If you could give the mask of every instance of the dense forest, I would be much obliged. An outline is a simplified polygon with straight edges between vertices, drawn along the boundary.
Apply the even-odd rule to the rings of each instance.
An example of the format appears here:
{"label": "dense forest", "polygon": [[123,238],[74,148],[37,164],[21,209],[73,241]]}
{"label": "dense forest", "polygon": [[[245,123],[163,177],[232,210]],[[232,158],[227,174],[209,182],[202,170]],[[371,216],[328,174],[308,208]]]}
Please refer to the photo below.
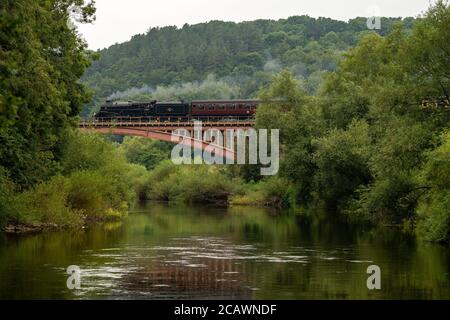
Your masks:
{"label": "dense forest", "polygon": [[[112,46],[98,52],[99,60],[94,62],[84,76],[82,81],[95,91],[94,101],[83,111],[83,116],[87,116],[108,98],[142,100],[153,98],[161,100],[207,98],[251,98],[256,96],[260,87],[269,83],[273,75],[288,67],[298,79],[302,79],[308,92],[312,95],[319,86],[326,72],[335,70],[340,58],[347,49],[355,45],[359,39],[369,32],[366,18],[356,18],[346,22],[323,18],[316,19],[306,16],[294,16],[277,21],[261,20],[239,23],[215,21],[193,25],[184,25],[181,29],[174,26],[150,29],[146,34],[136,35],[130,41]],[[380,35],[387,35],[399,21],[408,30],[416,20],[412,18],[382,18],[381,29],[377,31]]]}
{"label": "dense forest", "polygon": [[[22,226],[80,226],[91,220],[121,217],[135,198],[175,201],[289,207],[297,214],[325,212],[360,222],[403,226],[403,230],[416,233],[423,239],[439,242],[450,242],[450,110],[448,106],[450,86],[450,8],[447,1],[437,1],[420,19],[382,19],[382,30],[368,31],[365,18],[359,18],[346,22],[300,16],[277,21],[262,20],[242,23],[212,22],[190,26],[155,28],[126,42],[95,53],[89,51],[79,35],[67,25],[67,9],[74,4],[82,6],[84,23],[94,19],[95,8],[81,0],[5,0],[0,3],[0,224],[8,230]],[[277,176],[262,179],[256,166],[178,166],[168,160],[171,147],[164,143],[136,138],[126,138],[120,141],[78,132],[76,128],[80,113],[86,116],[107,97],[121,99],[172,99],[244,97],[258,97],[264,102],[257,111],[256,124],[258,128],[280,128],[281,150],[281,167]],[[445,103],[424,108],[423,100],[437,100]]]}

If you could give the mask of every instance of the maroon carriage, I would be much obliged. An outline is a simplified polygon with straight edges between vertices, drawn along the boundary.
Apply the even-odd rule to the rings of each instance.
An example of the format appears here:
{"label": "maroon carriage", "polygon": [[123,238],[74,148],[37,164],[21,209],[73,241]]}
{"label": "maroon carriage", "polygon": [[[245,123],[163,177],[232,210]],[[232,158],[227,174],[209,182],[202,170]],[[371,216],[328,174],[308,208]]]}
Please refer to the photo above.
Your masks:
{"label": "maroon carriage", "polygon": [[257,105],[261,102],[258,100],[250,100],[247,99],[243,100],[194,100],[191,104],[191,115],[193,119],[208,120],[222,120],[220,119],[229,120],[231,119],[236,120],[244,120],[253,118],[256,111]]}

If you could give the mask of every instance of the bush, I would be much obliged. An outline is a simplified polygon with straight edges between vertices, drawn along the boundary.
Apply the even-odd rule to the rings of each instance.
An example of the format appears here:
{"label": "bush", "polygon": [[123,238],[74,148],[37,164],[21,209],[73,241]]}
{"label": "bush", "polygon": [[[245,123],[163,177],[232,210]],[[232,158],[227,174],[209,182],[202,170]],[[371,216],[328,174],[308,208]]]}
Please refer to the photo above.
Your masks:
{"label": "bush", "polygon": [[101,169],[112,163],[126,163],[126,160],[124,156],[120,154],[115,146],[102,135],[91,133],[81,133],[76,131],[72,131],[67,136],[62,149],[63,155],[61,161],[62,171],[63,175],[68,175],[73,172],[87,170],[94,170]]}
{"label": "bush", "polygon": [[147,181],[146,188],[148,191],[147,195],[149,199],[166,201],[169,200],[172,186],[170,184],[169,177],[172,175],[176,176],[178,173],[178,171],[181,167],[175,165],[169,160],[162,162],[151,172]]}
{"label": "bush", "polygon": [[434,191],[423,200],[419,205],[418,210],[420,219],[418,225],[418,233],[424,240],[439,242],[450,242],[450,190],[443,190],[439,191]]}
{"label": "bush", "polygon": [[126,156],[127,160],[132,163],[139,164],[145,166],[149,170],[154,169],[157,164],[164,160],[168,159],[170,155],[170,152],[173,147],[171,143],[139,137],[125,137],[123,142],[120,146]]}
{"label": "bush", "polygon": [[44,182],[29,190],[19,195],[14,199],[17,207],[17,213],[15,217],[14,222],[22,224],[54,224],[60,227],[79,226],[83,225],[83,220],[82,211],[70,208],[68,201],[68,181],[64,177],[58,176],[47,182]]}
{"label": "bush", "polygon": [[139,200],[143,200],[147,199],[147,196],[149,192],[148,181],[150,173],[146,169],[146,168],[140,165],[132,164],[128,164],[128,169],[126,173],[126,177],[128,180],[128,182],[132,188],[130,190],[134,189],[134,193],[138,198]]}
{"label": "bush", "polygon": [[418,210],[419,217],[418,228],[419,235],[428,240],[440,242],[450,242],[450,131],[442,136],[442,143],[439,147],[428,153],[427,158],[428,159],[419,175],[419,182],[421,183],[423,190],[427,191],[419,201]]}
{"label": "bush", "polygon": [[226,202],[233,189],[231,180],[220,167],[209,165],[194,165],[178,166],[168,161],[164,161],[157,166],[150,174],[148,181],[149,199],[160,200],[179,201],[188,203],[215,202]]}
{"label": "bush", "polygon": [[[48,224],[54,225],[60,227],[78,227],[84,224],[86,220],[102,220],[120,217],[126,214],[128,207],[127,202],[131,199],[122,191],[120,182],[115,181],[112,177],[99,171],[81,171],[72,173],[69,177],[57,176],[46,182],[41,183],[34,188],[18,195],[14,199],[15,206],[14,209],[15,215],[11,221],[20,224],[29,224],[33,225]],[[130,192],[132,192],[132,186],[130,185]]]}
{"label": "bush", "polygon": [[72,174],[67,180],[67,203],[70,208],[80,211],[89,219],[102,219],[109,215],[114,216],[119,216],[125,213],[128,208],[126,201],[129,199],[124,198],[114,181],[110,177],[106,176],[99,172],[95,171],[83,171]]}
{"label": "bush", "polygon": [[[96,134],[82,134],[73,132],[67,137],[63,152],[61,165],[64,176],[59,175],[28,190],[18,195],[14,195],[5,174],[0,171],[0,222],[5,225],[5,220],[20,224],[52,224],[60,227],[79,226],[84,224],[85,220],[101,220],[120,217],[127,212],[128,204],[133,201],[138,193],[147,193],[144,189],[148,173],[143,166],[129,164],[120,149],[111,142]],[[7,217],[4,213],[8,205],[10,213]]]}
{"label": "bush", "polygon": [[13,205],[12,200],[14,189],[14,184],[8,178],[5,170],[0,166],[0,229],[2,229],[6,224],[8,220],[13,214]]}
{"label": "bush", "polygon": [[316,149],[313,157],[314,163],[317,168],[314,178],[314,189],[319,197],[325,204],[329,208],[335,209],[347,201],[353,194],[357,188],[368,183],[370,179],[370,175],[368,165],[368,154],[367,150],[370,143],[367,123],[363,121],[352,121],[347,130],[341,130],[335,129],[330,131],[327,135],[313,140],[313,144]]}
{"label": "bush", "polygon": [[205,165],[195,166],[183,166],[178,176],[171,175],[171,181],[173,178],[174,187],[171,196],[172,198],[180,201],[193,203],[216,202],[226,202],[233,189],[231,181],[218,166]]}
{"label": "bush", "polygon": [[[369,156],[368,165],[370,170],[371,182],[357,189],[355,200],[350,202],[347,212],[351,215],[366,218],[373,222],[391,223],[398,224],[415,217],[418,197],[420,193],[418,191],[420,186],[415,179],[415,173],[419,170],[425,159],[423,152],[432,146],[431,141],[432,134],[423,123],[419,123],[406,116],[402,118],[390,115],[389,119],[372,126],[372,136],[381,135],[380,139],[368,147]],[[353,175],[356,169],[347,171],[349,175]],[[355,163],[359,160],[355,157]]]}
{"label": "bush", "polygon": [[351,218],[357,220],[364,220],[372,222],[389,224],[393,223],[398,224],[404,222],[404,219],[413,217],[415,211],[416,201],[413,199],[415,186],[411,181],[410,175],[399,173],[391,176],[389,179],[379,179],[367,186],[362,187],[357,190],[357,197],[351,200],[344,212]]}
{"label": "bush", "polygon": [[261,206],[284,207],[288,207],[295,204],[295,189],[289,181],[283,178],[277,177],[271,177],[254,184],[250,184],[246,185],[242,194],[238,194],[232,197],[231,203],[234,205],[254,205]]}
{"label": "bush", "polygon": [[[69,177],[73,175],[71,179],[76,179],[79,172],[81,176],[89,175],[85,177],[105,190],[104,196],[108,199],[109,206],[115,209],[123,206],[123,202],[130,202],[134,200],[137,194],[142,194],[147,172],[143,166],[128,163],[122,148],[109,141],[103,136],[96,134],[89,134],[73,133],[68,137],[68,141],[64,149],[64,154],[62,164],[64,173]],[[96,181],[100,176],[103,178],[104,182]]]}

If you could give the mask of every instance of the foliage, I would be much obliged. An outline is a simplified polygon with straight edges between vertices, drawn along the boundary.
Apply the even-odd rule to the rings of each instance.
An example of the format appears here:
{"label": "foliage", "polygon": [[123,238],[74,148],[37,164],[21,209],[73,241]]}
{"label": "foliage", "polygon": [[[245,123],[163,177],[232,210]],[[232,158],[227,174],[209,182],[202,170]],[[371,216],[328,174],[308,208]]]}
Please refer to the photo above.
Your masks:
{"label": "foliage", "polygon": [[52,224],[60,227],[77,226],[81,226],[83,222],[82,211],[79,211],[69,206],[68,199],[67,180],[60,176],[56,176],[49,181],[41,183],[33,188],[22,193],[16,197],[15,201],[17,209],[13,222],[17,223],[34,224]]}
{"label": "foliage", "polygon": [[209,202],[216,203],[226,203],[233,189],[233,184],[222,168],[212,165],[192,165],[180,166],[174,164],[168,160],[159,164],[150,174],[148,182],[149,195],[149,199],[177,201],[191,203],[205,203]]}
{"label": "foliage", "polygon": [[[303,89],[305,84],[296,80],[288,70],[282,71],[259,95],[266,102],[257,110],[257,126],[261,128],[279,128],[282,154],[280,175],[291,182],[295,187],[298,202],[312,205],[319,203],[325,204],[327,208],[345,212],[349,217],[367,220],[376,223],[412,223],[419,218],[419,230],[422,237],[437,241],[448,241],[449,220],[448,191],[448,165],[445,143],[437,147],[439,134],[449,129],[450,113],[444,108],[425,109],[421,106],[422,100],[438,97],[448,98],[450,61],[449,52],[443,44],[450,41],[450,9],[447,2],[437,1],[421,19],[409,31],[400,25],[394,27],[390,33],[384,36],[371,32],[362,37],[356,46],[345,53],[336,70],[327,75],[317,95],[312,97]],[[284,35],[278,33],[270,37],[271,42],[283,41]],[[254,192],[254,199],[262,199],[261,193]]]}
{"label": "foliage", "polygon": [[369,135],[369,125],[364,121],[354,120],[346,130],[338,129],[333,129],[323,136],[313,140],[315,151],[313,156],[313,160],[318,172],[314,175],[313,188],[320,199],[324,201],[327,207],[335,208],[346,202],[352,195],[358,187],[367,183],[370,181],[370,174],[367,162],[369,155],[369,148],[371,141]]}
{"label": "foliage", "polygon": [[[128,208],[127,203],[130,199],[122,194],[122,190],[118,189],[118,183],[113,180],[111,176],[106,176],[99,172],[80,171],[73,174],[68,178],[68,184],[67,191],[68,195],[67,200],[69,207],[82,211],[89,218],[96,218],[117,213],[124,214]],[[133,196],[129,195],[130,198]]]}
{"label": "foliage", "polygon": [[6,0],[0,2],[0,166],[5,168],[18,189],[26,189],[41,181],[48,179],[57,172],[60,153],[58,142],[62,139],[68,127],[72,126],[83,105],[90,100],[87,91],[78,81],[90,63],[90,55],[86,48],[86,43],[78,37],[76,31],[69,28],[67,8],[72,5],[80,5],[82,12],[81,22],[91,22],[95,9],[91,3],[85,4],[83,0],[38,0]]}
{"label": "foliage", "polygon": [[232,205],[242,205],[263,206],[278,207],[278,208],[291,206],[295,205],[295,191],[291,182],[286,179],[275,176],[263,180],[257,183],[244,185],[241,192],[237,192],[232,197],[230,201]]}
{"label": "foliage", "polygon": [[148,170],[154,169],[155,166],[162,161],[169,158],[171,150],[173,145],[169,143],[156,140],[152,140],[144,138],[136,137],[126,137],[120,147],[126,155],[128,161],[132,163],[144,165]]}
{"label": "foliage", "polygon": [[10,217],[11,217],[13,208],[12,197],[14,193],[14,185],[7,176],[5,170],[0,167],[0,228],[4,227]]}
{"label": "foliage", "polygon": [[417,195],[416,191],[417,185],[414,180],[414,173],[422,162],[422,154],[430,145],[431,136],[429,131],[424,129],[420,123],[412,122],[406,118],[400,119],[393,117],[390,120],[390,125],[386,130],[383,136],[377,141],[376,145],[372,146],[373,151],[369,160],[369,165],[374,179],[371,184],[360,189],[361,200],[359,202],[360,208],[366,216],[375,221],[383,220],[387,222],[391,222],[400,223],[404,218],[413,218],[417,202]]}
{"label": "foliage", "polygon": [[302,202],[310,199],[313,173],[315,166],[313,160],[313,146],[312,141],[314,137],[318,136],[323,129],[322,116],[321,118],[320,109],[315,106],[313,98],[308,96],[302,86],[302,83],[294,79],[293,75],[287,70],[283,70],[279,75],[275,76],[271,84],[262,91],[260,96],[264,103],[258,108],[256,123],[257,128],[275,129],[280,129],[280,138],[282,157],[280,160],[280,172],[281,176],[292,180],[296,186],[298,194],[298,200]]}
{"label": "foliage", "polygon": [[57,176],[46,182],[41,183],[32,189],[18,195],[15,199],[17,214],[14,218],[16,223],[35,224],[50,224],[60,227],[71,227],[80,226],[84,224],[86,220],[92,220],[107,219],[115,217],[119,217],[126,213],[128,207],[126,201],[117,188],[117,184],[108,177],[105,178],[102,173],[98,172],[81,171],[75,173],[68,177]]}
{"label": "foliage", "polygon": [[[259,20],[239,23],[214,21],[192,25],[185,24],[181,29],[173,26],[149,29],[147,33],[134,36],[130,41],[112,46],[98,52],[100,59],[94,63],[82,80],[95,91],[94,101],[83,112],[83,116],[87,116],[107,98],[132,99],[138,100],[145,99],[171,100],[201,98],[249,98],[256,95],[260,87],[270,82],[270,76],[285,68],[290,69],[298,79],[304,79],[309,93],[313,93],[319,86],[326,71],[333,71],[345,50],[352,46],[367,32],[366,18],[358,18],[345,22],[324,18],[317,19],[306,16],[295,16],[277,21],[267,20]],[[401,18],[383,18],[379,34],[386,35]],[[409,29],[414,19],[406,18],[402,20]]]}
{"label": "foliage", "polygon": [[61,163],[64,172],[71,177],[81,181],[84,174],[87,180],[91,179],[94,180],[103,177],[105,186],[99,183],[97,187],[104,190],[104,194],[109,200],[109,206],[115,209],[123,208],[123,203],[129,203],[135,198],[135,191],[139,190],[139,183],[142,177],[145,177],[146,172],[145,168],[139,165],[128,163],[122,149],[117,145],[109,141],[103,136],[97,134],[79,133],[73,133],[72,138],[66,143],[65,152]]}
{"label": "foliage", "polygon": [[121,153],[117,152],[117,148],[110,142],[102,136],[97,134],[89,134],[72,131],[65,136],[64,144],[62,147],[61,170],[64,175],[68,175],[74,172],[79,171],[93,170],[102,169],[106,165],[113,162],[118,163],[124,163],[125,161],[124,157]]}
{"label": "foliage", "polygon": [[[120,217],[127,213],[129,203],[133,202],[136,196],[143,196],[147,173],[144,167],[128,163],[121,149],[116,145],[99,135],[85,133],[71,132],[66,137],[60,166],[64,176],[60,175],[54,176],[50,180],[43,182],[24,192],[16,194],[8,190],[1,189],[0,197],[6,193],[9,198],[9,211],[8,219],[10,223],[29,224],[37,225],[42,224],[49,224],[61,227],[69,227],[80,226],[88,220],[101,220]],[[3,180],[0,185],[4,187],[8,185]]]}
{"label": "foliage", "polygon": [[442,136],[442,144],[427,154],[427,159],[419,175],[419,180],[422,184],[422,188],[425,192],[419,202],[418,210],[419,216],[419,222],[418,229],[420,234],[425,238],[432,241],[450,242],[450,148],[450,133],[448,132]]}

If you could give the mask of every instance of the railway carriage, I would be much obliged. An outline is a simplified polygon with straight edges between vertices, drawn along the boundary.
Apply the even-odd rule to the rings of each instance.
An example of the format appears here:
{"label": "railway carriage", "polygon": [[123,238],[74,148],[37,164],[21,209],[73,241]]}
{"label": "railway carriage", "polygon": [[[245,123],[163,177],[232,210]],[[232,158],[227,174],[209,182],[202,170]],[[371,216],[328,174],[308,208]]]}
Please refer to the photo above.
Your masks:
{"label": "railway carriage", "polygon": [[191,117],[195,119],[204,120],[238,120],[247,119],[255,114],[257,106],[259,102],[258,100],[194,100],[191,104]]}

